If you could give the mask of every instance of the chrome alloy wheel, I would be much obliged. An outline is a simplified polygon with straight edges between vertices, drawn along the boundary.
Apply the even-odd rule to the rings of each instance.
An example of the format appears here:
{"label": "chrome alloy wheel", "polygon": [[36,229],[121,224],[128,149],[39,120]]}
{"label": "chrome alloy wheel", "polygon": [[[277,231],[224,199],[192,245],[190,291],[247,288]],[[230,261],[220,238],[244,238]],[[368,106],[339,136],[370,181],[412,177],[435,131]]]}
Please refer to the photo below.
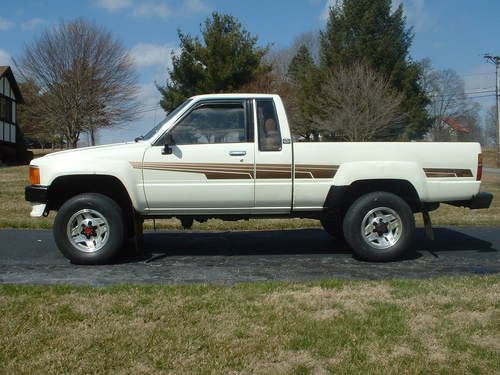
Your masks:
{"label": "chrome alloy wheel", "polygon": [[361,233],[365,242],[375,249],[384,250],[389,248],[396,244],[400,238],[403,228],[402,220],[398,214],[393,209],[386,207],[378,207],[369,211],[364,217],[361,223]]}
{"label": "chrome alloy wheel", "polygon": [[103,248],[109,238],[109,224],[103,215],[92,209],[82,209],[73,214],[69,220],[67,226],[67,235],[68,239],[73,246],[79,250],[85,252],[96,252]]}

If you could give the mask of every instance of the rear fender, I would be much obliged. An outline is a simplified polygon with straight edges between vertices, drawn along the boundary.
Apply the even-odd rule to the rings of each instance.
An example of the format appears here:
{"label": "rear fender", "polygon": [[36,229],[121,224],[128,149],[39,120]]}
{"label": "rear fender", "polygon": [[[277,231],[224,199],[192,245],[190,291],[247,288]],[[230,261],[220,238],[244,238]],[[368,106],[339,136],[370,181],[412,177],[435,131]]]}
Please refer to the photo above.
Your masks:
{"label": "rear fender", "polygon": [[425,182],[426,178],[423,169],[417,163],[413,162],[379,161],[364,161],[362,162],[353,162],[343,163],[339,168],[333,180],[333,185],[338,186],[348,186],[359,180],[404,180],[409,182],[413,187],[417,193],[420,200],[425,201],[427,194],[427,188]]}

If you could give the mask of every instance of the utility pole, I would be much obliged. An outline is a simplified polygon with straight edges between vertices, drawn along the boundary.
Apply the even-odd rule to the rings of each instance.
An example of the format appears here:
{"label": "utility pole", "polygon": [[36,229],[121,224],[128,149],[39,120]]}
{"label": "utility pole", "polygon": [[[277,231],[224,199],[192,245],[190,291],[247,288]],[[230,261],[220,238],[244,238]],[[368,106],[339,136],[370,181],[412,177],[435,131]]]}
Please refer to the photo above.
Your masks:
{"label": "utility pole", "polygon": [[499,94],[500,80],[500,56],[494,56],[489,54],[485,54],[484,57],[488,62],[495,64],[496,70],[496,109],[497,131],[497,168],[500,168],[500,98]]}

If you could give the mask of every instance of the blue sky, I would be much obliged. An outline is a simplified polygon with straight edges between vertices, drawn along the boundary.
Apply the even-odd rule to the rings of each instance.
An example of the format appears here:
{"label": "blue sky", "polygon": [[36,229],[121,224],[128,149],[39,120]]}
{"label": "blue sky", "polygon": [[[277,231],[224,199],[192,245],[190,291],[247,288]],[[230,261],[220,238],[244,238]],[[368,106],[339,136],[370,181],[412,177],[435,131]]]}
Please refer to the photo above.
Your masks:
{"label": "blue sky", "polygon": [[[154,86],[154,81],[161,83],[165,81],[170,60],[170,53],[178,47],[177,28],[192,34],[198,34],[200,24],[213,10],[234,14],[252,34],[257,35],[262,45],[271,44],[276,48],[288,47],[300,33],[324,28],[326,11],[333,0],[129,0],[19,1],[3,0],[0,9],[0,65],[10,64],[11,58],[20,55],[24,44],[33,40],[44,29],[59,21],[82,17],[106,26],[119,38],[130,51],[139,69],[141,98],[145,108],[152,108],[160,97]],[[484,62],[482,55],[486,52],[500,54],[500,44],[498,36],[500,29],[500,1],[482,0],[393,0],[394,4],[403,3],[408,22],[414,27],[415,37],[412,48],[412,57],[417,60],[429,57],[436,68],[452,68],[464,77],[468,92],[494,87],[494,67]],[[103,131],[100,135],[100,143],[128,140],[144,132],[163,116],[163,110],[147,112],[141,119],[112,130]],[[494,97],[480,99],[484,107],[494,104]]]}

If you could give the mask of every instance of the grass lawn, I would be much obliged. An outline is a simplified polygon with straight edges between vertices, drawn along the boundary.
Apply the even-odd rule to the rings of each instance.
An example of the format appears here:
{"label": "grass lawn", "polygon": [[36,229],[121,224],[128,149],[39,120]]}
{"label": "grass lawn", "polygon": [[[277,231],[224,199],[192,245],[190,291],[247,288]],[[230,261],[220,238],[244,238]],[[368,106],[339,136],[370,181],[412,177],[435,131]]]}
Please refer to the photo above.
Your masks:
{"label": "grass lawn", "polygon": [[[26,165],[21,167],[12,167],[0,169],[0,228],[31,228],[35,229],[44,228],[51,228],[54,216],[54,211],[46,218],[29,218],[30,206],[24,199],[24,188],[28,183],[28,169]],[[500,199],[494,199],[492,206],[489,210],[472,210],[444,205],[438,210],[432,213],[433,224],[440,225],[475,226],[500,226]],[[219,220],[210,220],[205,223],[194,223],[193,230],[250,230],[273,229],[287,229],[313,227],[319,226],[319,221],[307,219],[254,219],[249,221],[223,222]],[[500,175],[484,175],[482,189],[493,193],[495,197],[500,197]],[[177,219],[168,220],[156,220],[157,227],[163,229],[183,229]],[[152,221],[146,221],[146,229],[152,229]],[[417,223],[421,224],[420,215],[417,215]]]}
{"label": "grass lawn", "polygon": [[309,283],[267,283],[243,284],[230,287],[202,286],[120,286],[103,288],[52,286],[0,286],[0,374],[40,373],[65,373],[76,374],[99,373],[246,374],[466,374],[491,374],[500,373],[500,276],[422,280],[362,282],[328,281]]}

